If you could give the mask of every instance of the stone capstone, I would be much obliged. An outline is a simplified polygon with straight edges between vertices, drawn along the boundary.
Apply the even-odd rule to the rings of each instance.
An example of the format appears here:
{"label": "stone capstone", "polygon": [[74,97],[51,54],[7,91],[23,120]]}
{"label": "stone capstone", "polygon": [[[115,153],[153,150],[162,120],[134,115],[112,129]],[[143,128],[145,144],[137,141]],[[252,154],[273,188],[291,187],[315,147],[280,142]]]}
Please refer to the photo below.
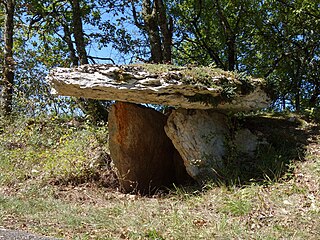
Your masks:
{"label": "stone capstone", "polygon": [[179,163],[179,156],[176,156],[174,161],[175,150],[171,141],[164,132],[164,126],[166,123],[167,117],[161,113],[149,108],[134,104],[118,102],[112,106],[109,115],[109,144],[111,157],[118,172],[119,181],[123,191],[128,192],[139,192],[145,194],[150,193],[162,186],[167,186],[176,181],[176,170],[180,175],[184,170],[181,166],[184,164]]}
{"label": "stone capstone", "polygon": [[200,183],[202,183],[208,180],[217,179],[219,170],[224,167],[223,158],[226,154],[226,146],[225,144],[230,134],[227,117],[223,114],[215,111],[203,110],[195,110],[179,109],[177,110],[173,110],[168,119],[165,129],[168,136],[171,140],[183,159],[187,171],[189,175]]}
{"label": "stone capstone", "polygon": [[142,65],[126,65],[122,66],[110,65],[84,65],[73,68],[57,68],[52,70],[47,78],[52,87],[52,93],[60,95],[80,97],[104,100],[113,100],[136,103],[147,103],[178,107],[189,109],[215,109],[233,111],[237,112],[258,109],[267,107],[270,102],[269,98],[265,90],[265,82],[261,79],[244,78],[235,73],[222,71],[222,70],[209,67],[180,67],[168,65],[160,65],[144,64]]}

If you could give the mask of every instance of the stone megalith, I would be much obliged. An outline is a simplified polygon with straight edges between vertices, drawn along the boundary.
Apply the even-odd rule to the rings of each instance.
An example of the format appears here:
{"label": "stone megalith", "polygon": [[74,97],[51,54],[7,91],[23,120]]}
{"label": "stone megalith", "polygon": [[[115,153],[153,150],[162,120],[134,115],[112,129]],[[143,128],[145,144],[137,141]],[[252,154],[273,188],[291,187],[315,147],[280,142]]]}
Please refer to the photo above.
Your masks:
{"label": "stone megalith", "polygon": [[[185,177],[185,168],[191,177],[201,183],[207,180],[216,179],[224,163],[224,157],[231,153],[226,142],[230,137],[235,139],[231,144],[236,146],[236,150],[249,156],[253,155],[258,145],[257,138],[247,130],[240,131],[234,136],[230,136],[231,129],[224,113],[234,113],[255,110],[268,107],[270,100],[266,91],[266,82],[262,79],[257,79],[246,77],[236,73],[224,71],[210,67],[184,67],[156,64],[126,65],[122,66],[106,64],[102,65],[84,65],[74,68],[57,68],[52,70],[47,78],[54,94],[95,99],[120,101],[113,106],[109,115],[110,149],[111,156],[115,165],[118,169],[118,174],[123,190],[129,192],[135,190],[146,193],[158,187],[173,182],[175,176],[179,181]],[[132,104],[141,103],[158,104],[177,108],[167,117],[154,110]]]}
{"label": "stone megalith", "polygon": [[216,111],[202,110],[195,110],[180,109],[172,111],[169,117],[165,129],[168,136],[171,140],[183,159],[187,171],[189,175],[200,183],[204,182],[211,179],[217,179],[219,170],[224,166],[223,159],[226,153],[226,147],[225,143],[230,135],[227,119],[225,115]]}
{"label": "stone megalith", "polygon": [[125,192],[139,192],[144,194],[153,192],[157,188],[161,186],[167,186],[175,181],[175,168],[173,160],[174,154],[174,147],[164,131],[164,127],[167,117],[159,112],[149,108],[129,103],[118,102],[112,106],[109,115],[109,144],[111,157],[116,168],[117,168],[120,184]]}
{"label": "stone megalith", "polygon": [[61,95],[106,100],[112,100],[135,103],[147,103],[178,107],[189,109],[214,109],[238,112],[264,108],[269,105],[269,98],[265,90],[266,89],[265,82],[261,79],[247,78],[235,73],[223,71],[212,67],[181,67],[169,65],[161,65],[144,64],[140,65],[127,65],[123,66],[111,65],[84,65],[74,68],[57,68],[52,70],[47,78],[52,87],[52,93]]}

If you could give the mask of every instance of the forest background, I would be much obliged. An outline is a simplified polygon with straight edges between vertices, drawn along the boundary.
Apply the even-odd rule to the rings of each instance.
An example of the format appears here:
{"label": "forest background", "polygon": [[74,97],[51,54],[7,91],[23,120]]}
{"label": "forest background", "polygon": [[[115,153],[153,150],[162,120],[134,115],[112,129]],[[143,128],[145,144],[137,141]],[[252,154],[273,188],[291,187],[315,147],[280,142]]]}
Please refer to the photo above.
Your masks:
{"label": "forest background", "polygon": [[127,64],[139,62],[160,63],[169,63],[179,65],[211,66],[244,74],[265,78],[274,91],[272,110],[303,112],[313,118],[319,118],[320,96],[320,5],[319,1],[307,0],[177,0],[170,1],[166,0],[56,0],[52,1],[14,0],[0,0],[0,9],[1,38],[0,65],[1,113],[5,116],[13,114],[35,116],[42,113],[57,115],[76,115],[82,112],[98,121],[106,119],[105,107],[108,103],[99,101],[52,96],[45,77],[50,69],[57,67],[67,67],[90,63],[104,63]]}

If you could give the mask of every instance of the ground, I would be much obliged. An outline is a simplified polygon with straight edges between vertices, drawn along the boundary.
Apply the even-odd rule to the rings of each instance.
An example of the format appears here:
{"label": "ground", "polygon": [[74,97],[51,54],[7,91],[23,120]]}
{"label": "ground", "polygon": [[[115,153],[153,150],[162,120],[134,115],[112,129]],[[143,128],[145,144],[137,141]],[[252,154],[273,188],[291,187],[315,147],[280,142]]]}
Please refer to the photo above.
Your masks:
{"label": "ground", "polygon": [[[318,127],[312,124],[304,128],[305,137],[308,141],[303,158],[292,163],[288,171],[280,178],[275,180],[267,177],[262,181],[254,181],[243,184],[220,184],[208,183],[202,187],[196,186],[176,186],[152,196],[143,196],[124,194],[117,191],[116,184],[112,186],[96,181],[94,177],[83,181],[83,177],[69,171],[64,172],[61,165],[55,168],[59,173],[38,174],[36,156],[22,159],[26,161],[33,161],[33,166],[19,160],[13,167],[7,162],[5,166],[1,165],[0,206],[0,226],[6,228],[26,231],[33,233],[65,239],[318,239],[320,232],[320,140],[318,133]],[[91,136],[91,130],[84,128],[80,132],[74,129],[63,139],[63,135],[58,137],[61,141],[61,146],[50,148],[43,147],[44,151],[54,151],[58,153],[65,151],[76,151],[80,154],[83,146],[74,142],[73,133],[76,139],[84,133],[86,137]],[[8,130],[4,129],[6,136],[5,140],[11,151],[27,150],[35,155],[41,152],[33,152],[27,147],[28,143],[24,142],[25,146],[16,147],[17,139],[9,139]],[[69,159],[68,163],[81,170],[78,166],[82,166],[87,171],[91,169],[89,165],[85,165],[81,159]],[[4,173],[4,166],[10,172],[10,166],[17,171],[11,171],[12,179]],[[42,131],[48,131],[52,128],[47,121]],[[38,129],[39,124],[29,123],[28,128]],[[73,176],[72,180],[61,182],[61,178],[67,176]],[[18,169],[25,171],[30,168],[29,172],[22,177]],[[48,156],[42,152],[42,161],[46,163]],[[90,139],[91,147],[95,149],[94,137]],[[4,153],[8,149],[2,149],[2,165],[4,161]],[[68,142],[68,147],[62,144]],[[21,135],[19,142],[24,139]],[[56,161],[55,157],[49,161]],[[83,143],[88,147],[88,142]],[[42,166],[48,166],[42,162]],[[99,133],[104,130],[98,129]]]}

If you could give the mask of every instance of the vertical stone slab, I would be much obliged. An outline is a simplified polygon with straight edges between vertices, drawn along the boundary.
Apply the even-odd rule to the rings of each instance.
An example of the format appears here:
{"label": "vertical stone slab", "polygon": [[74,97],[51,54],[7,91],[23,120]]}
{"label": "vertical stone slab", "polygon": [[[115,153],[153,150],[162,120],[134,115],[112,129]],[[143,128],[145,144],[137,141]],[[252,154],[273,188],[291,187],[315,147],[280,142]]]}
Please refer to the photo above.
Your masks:
{"label": "vertical stone slab", "polygon": [[139,192],[145,194],[151,193],[159,187],[170,184],[174,181],[175,174],[173,158],[174,152],[174,148],[171,141],[165,133],[164,126],[166,123],[167,117],[161,113],[149,108],[130,103],[118,102],[111,107],[109,115],[109,136],[110,154],[118,173],[119,180],[123,191],[128,192]]}
{"label": "vertical stone slab", "polygon": [[190,176],[200,183],[217,178],[219,170],[223,167],[223,157],[227,154],[226,143],[227,139],[230,135],[227,118],[224,114],[215,111],[203,110],[177,109],[179,110],[173,110],[168,119],[165,128],[166,133],[171,140],[183,159],[187,171]]}

